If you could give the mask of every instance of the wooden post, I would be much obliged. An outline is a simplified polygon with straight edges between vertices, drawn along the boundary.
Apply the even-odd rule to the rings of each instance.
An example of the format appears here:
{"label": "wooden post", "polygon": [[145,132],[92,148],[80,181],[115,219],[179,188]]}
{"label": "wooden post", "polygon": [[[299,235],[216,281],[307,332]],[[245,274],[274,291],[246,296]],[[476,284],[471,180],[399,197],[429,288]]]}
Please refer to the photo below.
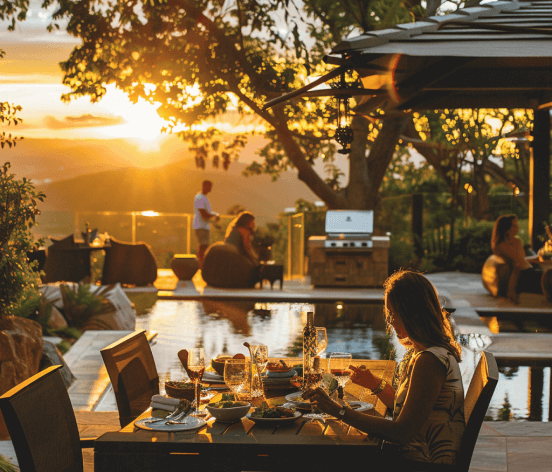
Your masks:
{"label": "wooden post", "polygon": [[532,249],[538,251],[543,244],[537,237],[544,234],[544,230],[542,223],[548,221],[550,204],[550,115],[549,110],[534,110],[534,118],[532,150],[530,160],[529,211],[529,235]]}
{"label": "wooden post", "polygon": [[424,255],[423,238],[423,194],[412,194],[412,231],[413,235],[415,252],[417,257],[421,259]]}

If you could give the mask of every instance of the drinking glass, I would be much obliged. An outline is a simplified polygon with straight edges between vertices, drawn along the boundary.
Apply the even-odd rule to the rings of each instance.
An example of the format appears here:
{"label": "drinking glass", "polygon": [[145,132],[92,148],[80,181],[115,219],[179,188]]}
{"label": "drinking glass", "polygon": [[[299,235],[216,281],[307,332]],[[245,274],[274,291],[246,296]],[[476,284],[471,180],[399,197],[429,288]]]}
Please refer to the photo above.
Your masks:
{"label": "drinking glass", "polygon": [[268,349],[266,345],[251,345],[250,347],[251,353],[254,358],[252,361],[257,363],[260,373],[263,373],[266,369],[267,365],[269,361],[268,353]]}
{"label": "drinking glass", "polygon": [[331,353],[329,363],[329,369],[331,374],[337,381],[340,388],[342,389],[349,380],[352,372],[349,368],[352,360],[352,354],[348,353],[337,353],[333,352],[335,353]]}
{"label": "drinking glass", "polygon": [[264,386],[262,380],[262,372],[264,372],[268,363],[268,349],[266,345],[248,345],[251,356],[251,398],[264,397]]}
{"label": "drinking glass", "polygon": [[326,350],[328,342],[326,328],[324,327],[316,327],[317,337],[317,348],[316,355],[318,356],[324,352]]}
{"label": "drinking glass", "polygon": [[249,360],[245,359],[230,359],[225,362],[224,371],[224,382],[232,392],[239,399],[248,399],[244,397],[249,396],[250,374],[250,370],[251,364]]}
{"label": "drinking glass", "polygon": [[191,379],[194,382],[196,395],[196,404],[195,409],[192,413],[192,416],[206,416],[207,412],[204,412],[199,409],[200,405],[200,394],[199,383],[205,371],[205,356],[203,348],[194,348],[189,350],[188,361],[188,372]]}

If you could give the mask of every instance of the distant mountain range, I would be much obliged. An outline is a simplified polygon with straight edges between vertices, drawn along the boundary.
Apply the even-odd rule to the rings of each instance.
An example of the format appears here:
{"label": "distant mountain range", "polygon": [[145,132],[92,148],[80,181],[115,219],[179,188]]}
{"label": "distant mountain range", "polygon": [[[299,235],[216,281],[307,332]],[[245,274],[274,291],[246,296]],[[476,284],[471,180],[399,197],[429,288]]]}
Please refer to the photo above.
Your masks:
{"label": "distant mountain range", "polygon": [[[259,224],[276,220],[278,214],[301,198],[311,201],[319,200],[297,177],[297,172],[286,172],[274,183],[268,175],[245,177],[241,174],[247,165],[241,162],[233,162],[228,171],[212,168],[210,162],[205,171],[196,168],[195,163],[191,157],[185,158],[187,153],[181,142],[170,140],[162,142],[158,151],[140,151],[139,145],[125,140],[86,140],[82,141],[46,140],[25,140],[14,148],[2,153],[2,162],[11,161],[14,174],[35,180],[37,187],[46,194],[46,200],[41,206],[42,211],[144,211],[148,210],[171,213],[191,213],[193,209],[193,198],[201,188],[201,182],[206,179],[213,181],[213,189],[209,197],[213,210],[224,213],[233,205],[239,204],[255,213]],[[138,168],[132,164],[147,161],[155,163],[160,161],[167,164],[149,168]]]}

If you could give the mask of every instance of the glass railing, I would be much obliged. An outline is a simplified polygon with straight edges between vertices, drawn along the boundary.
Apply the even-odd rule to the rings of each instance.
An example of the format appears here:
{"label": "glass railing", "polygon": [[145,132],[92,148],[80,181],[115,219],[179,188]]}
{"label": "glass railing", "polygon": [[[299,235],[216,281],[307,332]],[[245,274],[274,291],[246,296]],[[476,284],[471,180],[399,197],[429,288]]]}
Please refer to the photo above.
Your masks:
{"label": "glass railing", "polygon": [[[32,229],[35,239],[62,238],[72,233],[79,239],[83,239],[83,233],[87,227],[92,231],[96,229],[99,234],[106,234],[118,240],[133,242],[146,242],[152,249],[159,268],[168,268],[173,255],[182,253],[191,254],[197,253],[197,241],[192,226],[193,215],[188,213],[166,213],[149,211],[141,212],[114,212],[110,211],[94,212],[44,211],[37,219],[38,225]],[[278,243],[283,250],[281,255],[273,249],[273,255],[277,263],[284,264],[284,273],[287,278],[304,277],[304,213],[280,218],[281,229],[278,233],[282,240]],[[227,227],[236,215],[221,215],[220,220],[211,224],[210,243],[223,240]]]}

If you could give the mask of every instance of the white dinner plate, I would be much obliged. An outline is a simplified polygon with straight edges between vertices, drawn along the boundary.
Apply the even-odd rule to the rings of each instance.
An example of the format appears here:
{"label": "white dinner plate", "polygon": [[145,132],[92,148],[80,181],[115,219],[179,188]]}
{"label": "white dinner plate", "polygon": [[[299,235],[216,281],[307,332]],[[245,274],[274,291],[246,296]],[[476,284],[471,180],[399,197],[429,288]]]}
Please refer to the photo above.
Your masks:
{"label": "white dinner plate", "polygon": [[151,423],[148,421],[159,419],[151,417],[142,419],[135,422],[135,426],[141,429],[153,431],[162,431],[166,432],[187,431],[196,430],[207,424],[204,419],[191,416],[186,416],[186,423],[180,424],[173,424],[167,425],[164,420]]}
{"label": "white dinner plate", "polygon": [[308,402],[297,400],[297,398],[302,396],[302,391],[297,391],[299,392],[294,392],[289,394],[285,396],[285,398],[288,402],[293,403],[296,408],[311,409],[311,405],[310,402]]}
{"label": "white dinner plate", "polygon": [[[285,396],[285,399],[296,407],[296,408],[311,409],[311,402],[298,401],[297,398],[302,396],[302,392],[298,392],[294,392]],[[370,403],[358,401],[348,401],[347,403],[357,411],[363,412],[374,408],[374,405]]]}
{"label": "white dinner plate", "polygon": [[204,372],[203,376],[201,381],[207,383],[211,382],[220,383],[224,383],[224,377],[214,372]]}
{"label": "white dinner plate", "polygon": [[271,418],[266,418],[252,417],[250,412],[246,416],[246,417],[257,424],[262,425],[273,425],[285,423],[290,423],[295,421],[303,415],[299,411],[295,411],[293,417]]}

